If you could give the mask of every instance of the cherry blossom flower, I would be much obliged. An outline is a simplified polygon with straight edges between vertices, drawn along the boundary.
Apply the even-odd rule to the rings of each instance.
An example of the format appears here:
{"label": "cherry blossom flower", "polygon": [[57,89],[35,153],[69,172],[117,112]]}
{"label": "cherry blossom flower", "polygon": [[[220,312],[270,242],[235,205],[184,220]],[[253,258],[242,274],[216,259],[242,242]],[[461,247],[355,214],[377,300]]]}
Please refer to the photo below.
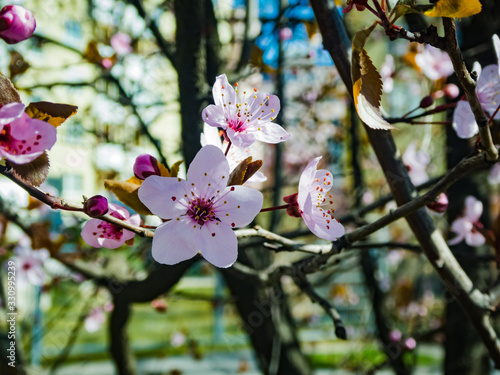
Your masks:
{"label": "cherry blossom flower", "polygon": [[32,35],[36,27],[36,22],[32,12],[18,5],[6,5],[0,12],[0,36],[6,43],[11,44],[18,43],[27,39]]}
{"label": "cherry blossom flower", "polygon": [[429,179],[427,174],[426,169],[430,161],[430,156],[422,150],[417,151],[415,142],[411,142],[408,146],[402,158],[405,165],[408,170],[408,174],[411,180],[414,185],[419,185],[425,182]]}
{"label": "cherry blossom flower", "polygon": [[103,308],[101,307],[94,307],[90,312],[85,319],[84,324],[85,329],[90,333],[93,333],[97,331],[101,328],[102,324],[105,323],[106,319]]}
{"label": "cherry blossom flower", "polygon": [[25,246],[19,246],[14,251],[15,256],[12,259],[16,265],[19,278],[35,286],[43,286],[45,279],[45,272],[43,267],[44,262],[50,257],[49,253],[46,249],[34,250]]}
{"label": "cherry blossom flower", "polygon": [[[480,71],[476,89],[479,101],[484,111],[492,115],[500,104],[500,66],[497,64],[488,65],[483,69],[475,64],[475,70]],[[454,111],[453,126],[459,138],[467,139],[477,134],[479,129],[470,105],[467,101],[459,101]],[[500,63],[500,41],[497,35],[493,35],[493,40],[498,62]],[[500,120],[500,111],[493,117]]]}
{"label": "cherry blossom flower", "polygon": [[20,103],[15,102],[4,105],[0,109],[0,157],[3,157],[17,164],[25,164],[32,161],[42,154],[45,150],[49,149],[55,144],[56,138],[56,131],[55,127],[46,122],[36,119],[30,118],[24,111],[25,106]]}
{"label": "cherry blossom flower", "polygon": [[429,79],[436,80],[447,77],[453,73],[454,71],[453,65],[447,53],[437,48],[427,45],[426,45],[422,52],[417,54],[415,57],[415,61],[418,66],[422,69],[422,71]]}
{"label": "cherry blossom flower", "polygon": [[[90,219],[84,226],[81,232],[82,237],[88,245],[98,248],[103,247],[111,249],[117,248],[124,244],[127,241],[132,239],[135,235],[135,233],[105,221],[97,219]],[[136,226],[140,225],[140,218],[138,214],[130,215],[128,211],[123,207],[110,203],[109,206],[109,214],[114,217]]]}
{"label": "cherry blossom flower", "polygon": [[119,32],[114,35],[110,38],[110,43],[115,52],[119,55],[123,56],[128,54],[132,52],[131,39],[131,37],[127,34],[120,32]]}
{"label": "cherry blossom flower", "polygon": [[387,54],[383,63],[380,69],[380,74],[382,79],[383,85],[383,92],[389,93],[393,91],[394,83],[393,79],[395,72],[395,67],[394,58],[391,54]]}
{"label": "cherry blossom flower", "polygon": [[[221,140],[218,129],[210,126],[204,123],[204,131],[201,135],[200,140],[202,147],[208,144],[213,145],[219,148],[223,151],[225,151],[229,143]],[[252,155],[249,147],[245,148],[231,146],[226,157],[228,161],[231,172],[245,159]],[[257,172],[252,176],[247,181],[251,183],[257,183],[266,181],[267,177],[261,172]]]}
{"label": "cherry blossom flower", "polygon": [[330,172],[326,170],[317,170],[317,165],[321,157],[317,157],[311,161],[302,173],[299,182],[298,194],[296,200],[300,214],[309,229],[317,236],[324,239],[333,241],[344,234],[345,230],[342,224],[334,218],[333,213],[334,213],[332,196],[329,192],[332,186],[333,178]]}
{"label": "cherry blossom flower", "polygon": [[464,216],[460,217],[453,221],[450,229],[458,235],[447,243],[451,245],[455,245],[459,243],[463,240],[470,246],[474,247],[483,245],[485,241],[484,236],[474,227],[483,227],[479,220],[483,210],[483,203],[472,196],[468,196],[465,201],[465,209]]}
{"label": "cherry blossom flower", "polygon": [[229,165],[222,151],[215,146],[206,145],[198,153],[187,170],[187,180],[171,177],[150,176],[144,181],[139,189],[139,198],[151,211],[166,221],[157,228],[153,237],[152,252],[153,257],[157,262],[171,265],[192,258],[199,252],[209,262],[218,267],[226,268],[233,264],[237,257],[237,239],[232,228],[245,226],[251,222],[262,207],[263,197],[259,191],[243,186],[227,186],[229,175]]}
{"label": "cherry blossom flower", "polygon": [[[213,94],[215,105],[210,105],[204,109],[202,115],[204,122],[213,127],[221,127],[226,133],[230,141],[237,147],[248,147],[257,140],[267,143],[278,143],[286,140],[290,138],[290,134],[279,125],[270,121],[274,120],[280,109],[280,103],[278,97],[264,92],[260,93],[255,89],[246,97],[240,98],[238,94],[228,82],[225,74],[217,77],[213,89]],[[246,90],[242,94],[246,96]]]}

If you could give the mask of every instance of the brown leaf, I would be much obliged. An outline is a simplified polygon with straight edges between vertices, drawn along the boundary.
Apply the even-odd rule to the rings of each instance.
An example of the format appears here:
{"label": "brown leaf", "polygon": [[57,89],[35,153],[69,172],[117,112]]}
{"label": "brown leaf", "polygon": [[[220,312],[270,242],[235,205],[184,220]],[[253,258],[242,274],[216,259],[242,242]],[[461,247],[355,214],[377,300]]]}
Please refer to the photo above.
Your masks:
{"label": "brown leaf", "polygon": [[92,63],[99,64],[101,63],[103,57],[100,54],[98,49],[98,45],[96,41],[90,41],[87,45],[86,52],[85,50],[84,56],[88,61]]}
{"label": "brown leaf", "polygon": [[25,72],[30,66],[30,64],[24,60],[23,56],[18,52],[14,50],[13,49],[10,53],[11,58],[9,63],[9,67],[10,77],[12,79],[16,76]]}
{"label": "brown leaf", "polygon": [[25,111],[31,118],[38,119],[47,122],[55,127],[59,126],[70,117],[75,114],[76,114],[78,107],[72,105],[48,102],[41,101],[43,102],[34,102],[29,104]]}
{"label": "brown leaf", "polygon": [[9,161],[8,163],[12,168],[14,172],[13,175],[18,178],[27,183],[34,186],[40,186],[46,179],[48,175],[50,165],[48,156],[46,151],[44,153],[34,160],[29,163],[23,164],[16,164]]}
{"label": "brown leaf", "polygon": [[375,22],[371,27],[357,33],[353,40],[352,61],[353,94],[356,108],[359,116],[364,123],[371,128],[385,130],[393,129],[395,128],[382,118],[380,110],[380,101],[382,93],[382,81],[381,77],[364,48],[365,42],[377,24]]}
{"label": "brown leaf", "polygon": [[243,185],[249,179],[260,169],[263,164],[263,160],[257,160],[252,162],[252,157],[249,157],[241,161],[231,173],[229,179],[228,186],[237,185]]}
{"label": "brown leaf", "polygon": [[18,92],[14,87],[11,81],[4,75],[0,74],[0,105],[4,105],[13,102],[17,102],[22,103]]}
{"label": "brown leaf", "polygon": [[261,160],[257,160],[248,164],[245,176],[244,176],[242,184],[243,184],[247,181],[262,167],[263,163],[263,161]]}
{"label": "brown leaf", "polygon": [[252,157],[250,156],[245,159],[239,163],[231,173],[228,182],[228,186],[237,185],[242,185],[244,181],[244,179],[248,166],[248,164],[252,161]]}
{"label": "brown leaf", "polygon": [[104,185],[106,189],[114,193],[119,200],[123,203],[136,211],[137,213],[145,215],[151,215],[151,213],[147,207],[141,202],[138,196],[138,190],[141,185],[133,182],[130,182],[136,177],[132,177],[130,180],[125,182],[113,180],[105,180]]}

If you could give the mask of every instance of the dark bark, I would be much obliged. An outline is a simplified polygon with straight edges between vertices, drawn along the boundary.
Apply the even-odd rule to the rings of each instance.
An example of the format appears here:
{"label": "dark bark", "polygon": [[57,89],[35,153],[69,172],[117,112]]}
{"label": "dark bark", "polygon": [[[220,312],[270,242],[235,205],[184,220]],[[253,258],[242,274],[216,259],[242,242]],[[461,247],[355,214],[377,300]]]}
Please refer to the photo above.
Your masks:
{"label": "dark bark", "polygon": [[206,0],[195,0],[189,1],[175,0],[176,32],[176,54],[175,58],[178,76],[179,97],[180,101],[182,149],[186,165],[189,165],[200,148],[201,120],[201,107],[202,103],[201,96],[208,88],[205,80],[206,62],[206,52],[203,34],[206,26]]}
{"label": "dark bark", "polygon": [[[249,336],[262,372],[267,375],[302,375],[311,374],[311,370],[307,361],[301,351],[297,338],[295,325],[288,306],[287,296],[279,283],[272,286],[267,286],[253,276],[243,274],[233,269],[229,269],[221,271],[235,301],[236,306],[243,322],[244,327]],[[271,263],[270,251],[262,248],[248,248],[245,252],[240,253],[238,261],[257,269],[262,269]]]}
{"label": "dark bark", "polygon": [[119,375],[135,375],[135,362],[133,354],[129,345],[129,341],[127,331],[127,323],[131,313],[131,306],[133,303],[150,301],[167,292],[176,284],[187,270],[198,258],[193,259],[173,266],[169,266],[157,264],[145,280],[122,283],[115,281],[109,281],[106,286],[113,296],[114,308],[110,318],[109,330],[110,344],[110,351]]}

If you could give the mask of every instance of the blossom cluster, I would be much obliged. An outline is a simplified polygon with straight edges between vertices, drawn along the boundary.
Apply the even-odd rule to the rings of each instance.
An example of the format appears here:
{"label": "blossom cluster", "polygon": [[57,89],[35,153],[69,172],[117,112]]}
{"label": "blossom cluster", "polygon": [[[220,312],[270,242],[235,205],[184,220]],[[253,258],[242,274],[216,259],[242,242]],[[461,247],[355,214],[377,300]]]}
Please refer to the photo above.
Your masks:
{"label": "blossom cluster", "polygon": [[[250,224],[261,210],[264,200],[262,193],[255,189],[231,180],[231,176],[252,156],[254,142],[277,143],[290,139],[290,134],[281,126],[273,122],[281,109],[278,97],[256,89],[239,95],[237,83],[235,89],[229,84],[225,74],[217,77],[213,88],[214,104],[205,108],[202,114],[205,126],[201,139],[202,147],[188,167],[186,179],[162,175],[159,162],[152,155],[142,154],[137,158],[133,168],[135,181],[139,181],[138,198],[151,213],[162,219],[162,224],[155,229],[152,246],[152,256],[157,262],[171,265],[190,259],[199,253],[209,262],[218,267],[229,267],[236,261],[238,244],[234,229]],[[291,197],[285,197],[287,213],[294,217],[301,217],[312,232],[319,237],[328,240],[335,240],[344,234],[344,228],[334,216],[334,199],[330,191],[333,185],[333,178],[330,172],[316,169],[321,157],[316,157],[306,168],[301,176],[297,193]],[[133,225],[140,225],[139,215],[131,215],[123,208],[103,201],[104,197],[95,196],[84,203],[89,215],[96,217],[85,224],[82,231],[82,238],[91,246],[98,247],[117,248],[133,238],[134,233],[98,217],[109,210],[110,215]],[[253,171],[243,182],[255,183],[265,181],[266,177],[261,173]],[[281,206],[264,210],[284,208]],[[246,174],[246,170],[238,173]]]}

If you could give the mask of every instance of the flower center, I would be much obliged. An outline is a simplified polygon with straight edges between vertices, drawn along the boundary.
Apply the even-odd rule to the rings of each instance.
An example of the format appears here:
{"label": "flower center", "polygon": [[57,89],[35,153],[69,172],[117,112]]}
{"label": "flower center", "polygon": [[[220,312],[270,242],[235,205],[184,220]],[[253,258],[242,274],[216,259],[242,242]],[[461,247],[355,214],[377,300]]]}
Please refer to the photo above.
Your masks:
{"label": "flower center", "polygon": [[[99,228],[100,232],[99,233],[99,237],[102,238],[118,240],[122,237],[123,233],[123,228],[120,227],[116,225],[107,222],[101,221],[103,222],[96,227]],[[123,220],[125,220],[125,219],[122,215],[117,212],[112,212],[110,215],[116,218]],[[94,235],[97,234],[96,232]]]}
{"label": "flower center", "polygon": [[202,198],[194,198],[190,203],[188,210],[186,214],[188,216],[195,221],[198,225],[203,226],[207,222],[211,221],[216,220],[215,215],[213,211],[213,204],[212,200],[206,200]]}
{"label": "flower center", "polygon": [[26,271],[32,268],[32,265],[29,263],[27,262],[23,264],[22,267],[23,270]]}
{"label": "flower center", "polygon": [[[227,120],[228,127],[232,129],[237,132],[241,132],[246,130],[245,123],[246,122],[242,121],[239,117],[236,119],[231,119]],[[238,116],[240,116],[239,113]]]}
{"label": "flower center", "polygon": [[9,151],[9,147],[11,142],[11,137],[10,133],[11,131],[10,124],[6,124],[0,132],[0,146],[6,149],[6,151]]}

